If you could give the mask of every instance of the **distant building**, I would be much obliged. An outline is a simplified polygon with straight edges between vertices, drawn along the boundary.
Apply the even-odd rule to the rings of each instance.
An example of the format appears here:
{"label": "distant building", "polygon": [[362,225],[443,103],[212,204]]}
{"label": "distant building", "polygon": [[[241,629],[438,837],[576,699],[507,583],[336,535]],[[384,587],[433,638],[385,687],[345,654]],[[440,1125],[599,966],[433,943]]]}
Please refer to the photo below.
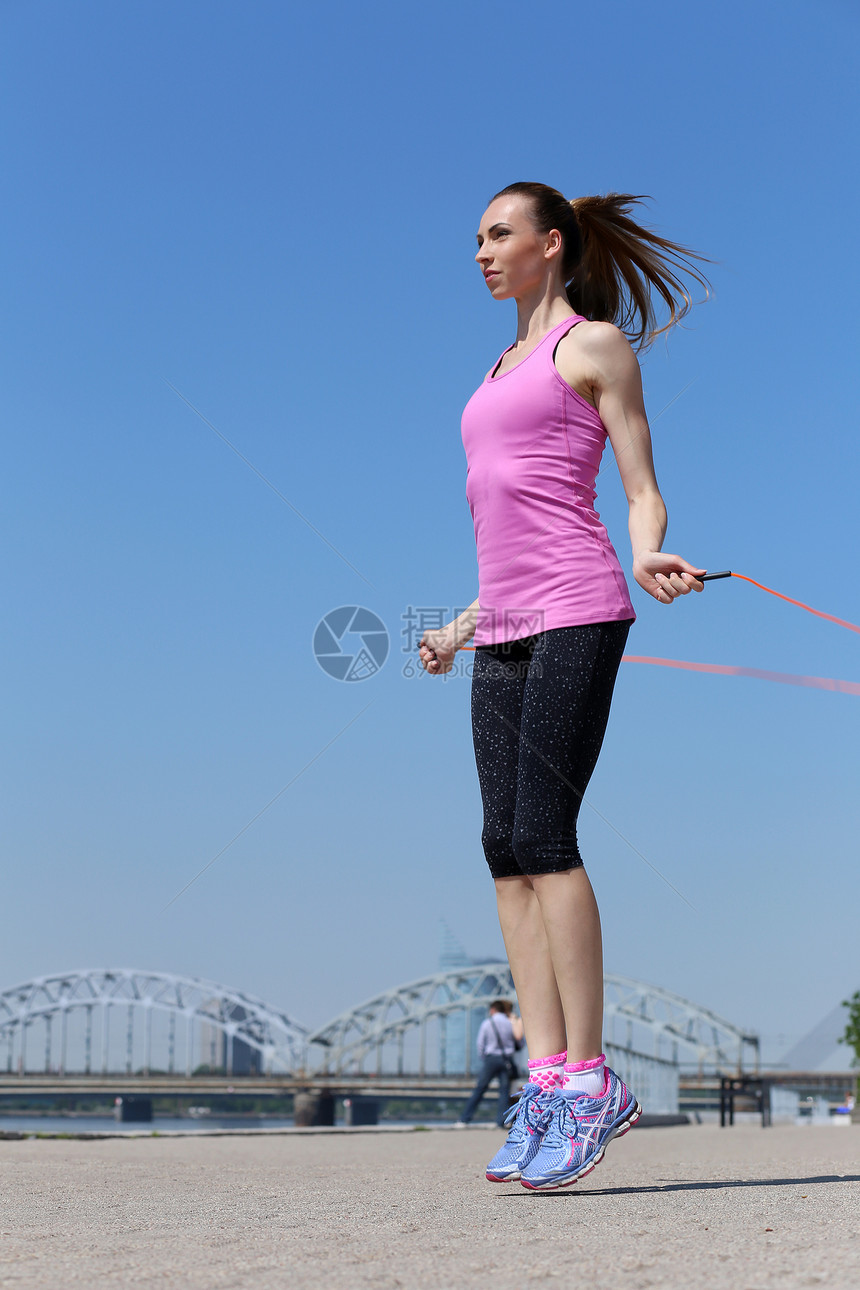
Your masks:
{"label": "distant building", "polygon": [[[238,1076],[258,1075],[262,1073],[262,1055],[259,1049],[249,1044],[238,1035],[229,1036],[218,1025],[203,1022],[200,1026],[200,1064],[208,1066],[212,1070],[220,1070]],[[229,1013],[229,1020],[239,1023],[246,1019],[246,1011],[240,1004],[232,1004]],[[219,1003],[213,1000],[213,1009]]]}
{"label": "distant building", "polygon": [[[466,1052],[468,1047],[471,1057],[468,1069],[474,1073],[479,1067],[476,1044],[478,1030],[487,1013],[486,1008],[473,1007],[448,1015],[444,1020],[443,1050],[444,1056],[444,1074],[461,1074],[467,1071]],[[447,971],[462,967],[470,967],[497,960],[498,956],[486,956],[477,958],[467,955],[464,948],[445,922],[440,920],[440,947],[438,965],[440,971]]]}

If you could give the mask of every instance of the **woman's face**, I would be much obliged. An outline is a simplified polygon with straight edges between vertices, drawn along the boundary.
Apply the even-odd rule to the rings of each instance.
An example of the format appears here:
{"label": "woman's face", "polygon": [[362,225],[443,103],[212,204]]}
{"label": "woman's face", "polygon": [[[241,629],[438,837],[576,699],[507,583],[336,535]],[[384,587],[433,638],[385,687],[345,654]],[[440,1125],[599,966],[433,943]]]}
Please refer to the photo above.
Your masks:
{"label": "woman's face", "polygon": [[561,245],[560,235],[554,230],[545,235],[537,233],[530,220],[528,199],[515,194],[495,199],[484,213],[477,235],[478,249],[475,259],[481,269],[490,292],[498,300],[522,296],[541,289],[549,269],[560,259]]}

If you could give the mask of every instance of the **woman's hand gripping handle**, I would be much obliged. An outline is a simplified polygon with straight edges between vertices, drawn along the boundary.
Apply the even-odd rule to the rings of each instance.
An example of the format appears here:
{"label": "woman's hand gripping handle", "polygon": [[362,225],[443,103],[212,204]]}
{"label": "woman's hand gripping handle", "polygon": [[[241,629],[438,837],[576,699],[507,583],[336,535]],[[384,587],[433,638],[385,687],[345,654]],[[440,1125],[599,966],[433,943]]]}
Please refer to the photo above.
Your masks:
{"label": "woman's hand gripping handle", "polygon": [[678,596],[688,594],[692,589],[700,593],[705,586],[699,577],[707,571],[692,565],[678,555],[657,551],[647,550],[640,553],[634,560],[633,571],[637,583],[660,603],[671,604]]}
{"label": "woman's hand gripping handle", "polygon": [[465,611],[450,623],[439,629],[426,630],[423,634],[419,646],[419,658],[426,671],[432,675],[445,674],[452,669],[457,651],[462,645],[474,635],[477,622],[478,599],[476,599]]}

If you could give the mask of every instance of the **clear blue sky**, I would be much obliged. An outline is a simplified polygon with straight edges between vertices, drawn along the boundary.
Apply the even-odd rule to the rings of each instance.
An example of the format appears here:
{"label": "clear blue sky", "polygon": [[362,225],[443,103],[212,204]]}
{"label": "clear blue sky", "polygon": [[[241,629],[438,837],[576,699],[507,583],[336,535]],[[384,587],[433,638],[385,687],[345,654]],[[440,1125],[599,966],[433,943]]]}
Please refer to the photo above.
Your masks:
{"label": "clear blue sky", "polygon": [[[468,677],[405,676],[399,636],[408,605],[459,610],[478,593],[459,419],[465,401],[514,332],[514,306],[491,301],[473,263],[475,230],[488,197],[514,179],[541,179],[574,194],[619,190],[652,195],[650,222],[714,260],[715,297],[643,362],[659,479],[670,510],[669,548],[712,568],[733,568],[841,617],[860,621],[855,561],[858,464],[855,53],[859,18],[848,2],[590,5],[444,2],[428,6],[80,0],[3,4],[3,359],[4,841],[0,986],[72,967],[130,965],[206,976],[260,995],[312,1026],[383,988],[435,970],[441,918],[472,953],[501,952],[493,895],[480,846],[480,802],[471,744]],[[675,990],[786,1047],[860,983],[856,914],[858,698],[762,682],[625,665],[590,801],[693,905],[684,904],[596,814],[584,808],[580,836],[604,915],[607,967]],[[667,610],[638,592],[630,652],[859,680],[858,637],[735,582],[721,582]],[[319,618],[341,604],[365,604],[387,623],[393,650],[379,674],[354,685],[331,680],[315,662],[310,643]],[[624,497],[613,465],[600,475],[598,506],[629,568]],[[190,410],[170,385],[198,408],[327,540],[328,545]],[[166,903],[305,766],[302,776],[172,905]]]}

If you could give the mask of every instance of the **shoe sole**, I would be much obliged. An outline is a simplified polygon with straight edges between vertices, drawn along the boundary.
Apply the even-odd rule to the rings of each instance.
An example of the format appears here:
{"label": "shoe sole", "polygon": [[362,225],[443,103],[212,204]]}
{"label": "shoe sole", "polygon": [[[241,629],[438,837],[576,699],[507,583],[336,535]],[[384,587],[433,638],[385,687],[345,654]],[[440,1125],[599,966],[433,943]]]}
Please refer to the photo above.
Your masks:
{"label": "shoe sole", "polygon": [[506,1175],[497,1175],[487,1172],[485,1176],[487,1180],[496,1183],[503,1183],[521,1180],[521,1171],[516,1171]]}
{"label": "shoe sole", "polygon": [[642,1106],[636,1101],[632,1111],[628,1113],[619,1123],[608,1132],[607,1136],[596,1154],[587,1165],[572,1176],[561,1181],[555,1181],[543,1183],[536,1183],[520,1178],[521,1185],[530,1190],[540,1191],[557,1190],[574,1184],[591,1173],[603,1158],[606,1148],[611,1141],[622,1136],[633,1127],[642,1114]]}

